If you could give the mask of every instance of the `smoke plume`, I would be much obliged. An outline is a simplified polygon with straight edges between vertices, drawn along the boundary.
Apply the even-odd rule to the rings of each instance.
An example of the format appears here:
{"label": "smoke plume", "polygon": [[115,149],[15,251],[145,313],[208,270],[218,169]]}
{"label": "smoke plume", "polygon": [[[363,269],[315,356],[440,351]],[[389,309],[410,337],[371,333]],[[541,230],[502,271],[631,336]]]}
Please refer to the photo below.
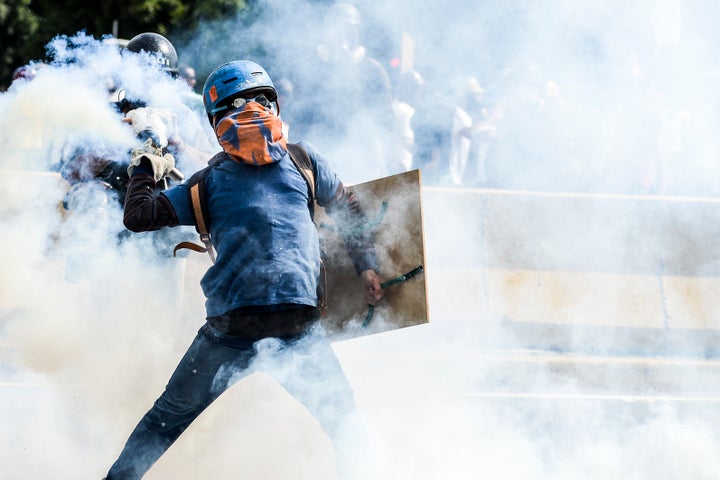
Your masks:
{"label": "smoke plume", "polygon": [[[387,71],[395,97],[412,98],[416,119],[414,158],[422,162],[430,324],[336,343],[335,348],[353,386],[371,440],[377,478],[634,479],[715,479],[720,474],[716,361],[711,346],[716,278],[714,208],[719,185],[716,45],[720,7],[709,1],[518,2],[360,2],[362,51],[346,48],[351,63],[361,54],[374,57]],[[87,188],[68,198],[69,184],[56,172],[74,151],[122,159],[138,142],[112,105],[120,85],[130,99],[156,104],[174,102],[187,88],[139,59],[122,55],[112,43],[82,35],[54,38],[48,45],[53,60],[32,81],[18,81],[0,96],[0,381],[0,462],[4,478],[101,478],[118,455],[127,436],[158,395],[205,317],[198,281],[210,261],[203,256],[173,259],[152,235],[124,236],[119,204],[101,188]],[[332,98],[323,87],[334,78],[319,68],[333,50],[328,4],[302,0],[264,1],[256,19],[228,18],[188,33],[177,47],[180,59],[205,75],[223,62],[243,58],[258,61],[284,89],[280,107],[293,141],[302,140],[303,119],[318,106],[333,114],[333,133],[307,132],[348,184],[396,172],[391,162],[381,163],[388,117],[344,116],[347,98]],[[192,425],[149,473],[146,478],[335,478],[332,447],[317,423],[269,377],[255,373],[233,387]],[[484,92],[483,107],[495,113],[496,134],[485,158],[484,179],[456,185],[446,167],[454,107],[469,89]],[[417,96],[410,96],[409,72],[424,79]],[[387,107],[377,91],[366,106]],[[70,202],[88,207],[69,212],[62,203]],[[710,319],[700,328],[686,326],[701,317]],[[683,336],[668,336],[676,325]]]}

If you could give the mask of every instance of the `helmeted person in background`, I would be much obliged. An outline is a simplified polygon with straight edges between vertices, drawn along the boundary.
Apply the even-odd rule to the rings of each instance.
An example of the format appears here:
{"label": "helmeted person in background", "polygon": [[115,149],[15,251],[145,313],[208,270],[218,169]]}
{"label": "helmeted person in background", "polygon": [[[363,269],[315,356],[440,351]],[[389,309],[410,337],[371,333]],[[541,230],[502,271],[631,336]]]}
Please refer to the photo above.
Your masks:
{"label": "helmeted person in background", "polygon": [[[368,478],[367,472],[359,471],[355,463],[368,461],[359,445],[347,440],[363,436],[350,385],[319,323],[317,287],[320,273],[320,254],[318,236],[310,211],[311,190],[317,203],[323,206],[344,232],[344,240],[369,302],[374,305],[382,296],[371,232],[359,227],[367,221],[358,202],[329,167],[326,159],[310,144],[300,143],[312,163],[314,189],[304,178],[288,152],[288,142],[284,136],[276,90],[265,69],[252,61],[238,60],[219,66],[208,78],[202,91],[207,114],[223,150],[212,159],[203,179],[210,223],[210,232],[217,259],[200,281],[206,298],[207,318],[160,397],[137,425],[106,479],[140,479],[196,417],[236,381],[259,369],[272,375],[315,416],[334,444],[340,478]],[[195,224],[187,182],[155,194],[151,186],[174,167],[173,156],[149,149],[137,151],[131,162],[131,175],[124,213],[124,224],[133,231],[146,231],[168,226]]]}
{"label": "helmeted person in background", "polygon": [[[119,85],[113,103],[123,117],[123,121],[131,125],[135,132],[142,140],[151,135],[158,144],[174,155],[180,168],[189,174],[200,168],[217,151],[211,144],[197,115],[178,98],[171,106],[165,102],[156,105],[151,98],[142,98],[135,92],[130,93],[123,85]],[[133,146],[128,144],[128,149],[113,156],[87,149],[83,146],[73,147],[73,151],[65,153],[58,168],[62,176],[74,187],[84,183],[96,181],[102,182],[109,192],[113,192],[122,206],[128,179],[127,170],[129,162],[129,153]],[[178,57],[172,44],[165,37],[148,31],[131,38],[122,51],[123,55],[147,55],[150,66],[159,65],[162,72],[172,79],[178,77]]]}
{"label": "helmeted person in background", "polygon": [[164,126],[168,133],[167,150],[174,155],[180,170],[188,174],[192,173],[203,166],[209,157],[216,153],[219,149],[214,137],[209,138],[208,132],[204,127],[201,110],[202,102],[200,96],[195,93],[184,78],[180,74],[178,56],[174,47],[170,41],[162,35],[152,32],[146,32],[135,36],[127,44],[124,51],[142,55],[150,55],[150,61],[155,61],[159,63],[161,68],[172,78],[187,85],[187,89],[180,89],[180,97],[175,101],[169,102],[165,99],[158,101],[152,98],[141,101],[147,108],[162,109],[171,115]]}
{"label": "helmeted person in background", "polygon": [[363,31],[360,12],[354,5],[340,2],[330,6],[319,29],[325,34],[315,52],[317,60],[308,69],[306,64],[289,72],[295,88],[294,94],[296,115],[286,119],[291,126],[290,136],[309,140],[338,163],[333,165],[335,169],[344,179],[353,183],[370,180],[392,173],[398,173],[388,166],[388,157],[399,135],[399,129],[391,106],[393,100],[390,79],[382,64],[369,55],[361,40]]}
{"label": "helmeted person in background", "polygon": [[[69,142],[62,149],[57,169],[70,186],[63,205],[72,215],[68,224],[94,222],[108,227],[120,243],[126,241],[131,233],[120,227],[119,221],[109,223],[106,218],[115,218],[124,204],[131,151],[150,139],[157,147],[173,154],[178,164],[172,175],[159,181],[153,188],[163,189],[202,167],[218,148],[213,148],[202,125],[200,117],[184,104],[179,93],[188,88],[178,76],[178,59],[176,51],[168,39],[156,33],[146,32],[132,37],[119,52],[126,71],[117,73],[117,89],[110,102],[118,112],[119,121],[129,125],[138,140],[126,145],[99,148],[94,142]],[[164,229],[157,232],[148,233],[144,237],[154,245],[156,255],[152,257],[166,268],[171,267],[180,286],[185,265],[172,257],[173,246],[190,235],[190,231]],[[93,262],[88,260],[85,250],[77,248],[67,254],[65,278],[74,282],[84,278],[96,268]],[[183,290],[178,286],[175,292],[177,301],[174,306],[179,309]]]}

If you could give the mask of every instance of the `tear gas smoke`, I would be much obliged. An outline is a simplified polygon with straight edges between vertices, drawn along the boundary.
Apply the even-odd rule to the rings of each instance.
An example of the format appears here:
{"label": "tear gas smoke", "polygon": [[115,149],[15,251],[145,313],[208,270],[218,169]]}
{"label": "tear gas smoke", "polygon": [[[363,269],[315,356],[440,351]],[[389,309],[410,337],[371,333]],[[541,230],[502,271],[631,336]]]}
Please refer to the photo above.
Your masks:
{"label": "tear gas smoke", "polygon": [[[335,344],[372,439],[378,478],[633,479],[716,479],[720,473],[716,360],[682,355],[705,350],[713,325],[695,335],[673,311],[715,312],[716,263],[706,251],[714,249],[714,200],[630,197],[626,194],[718,195],[717,34],[720,7],[710,1],[552,2],[359,2],[365,51],[385,64],[397,90],[400,65],[412,65],[423,77],[428,130],[415,131],[417,147],[448,157],[443,140],[451,128],[453,108],[473,76],[490,108],[499,107],[498,138],[487,158],[487,186],[513,190],[509,192],[442,188],[452,183],[427,160],[422,171],[428,187],[424,200],[431,324]],[[53,171],[67,152],[81,149],[122,157],[136,140],[111,106],[109,90],[120,85],[131,98],[159,104],[177,99],[181,87],[137,58],[124,56],[101,41],[80,35],[51,41],[55,63],[41,69],[34,81],[17,83],[0,96],[0,230],[2,234],[0,290],[0,463],[7,478],[100,478],[115,459],[132,428],[155,399],[205,316],[198,282],[208,260],[159,258],[151,237],[139,235],[118,243],[121,224],[119,206],[91,188],[79,199],[97,207],[69,214],[60,207],[68,187]],[[265,376],[254,375],[235,386],[202,415],[146,476],[150,478],[334,478],[332,452],[317,423]],[[204,72],[235,58],[258,60],[274,78],[309,79],[319,86],[312,95],[290,96],[280,107],[295,142],[300,110],[326,103],[342,117],[344,105],[323,92],[316,47],[328,42],[324,2],[265,1],[254,24],[231,18],[203,27],[178,49],[182,61]],[[326,138],[314,131],[315,141],[348,183],[366,180],[375,157],[343,137]],[[356,116],[350,130],[372,131],[372,124]],[[413,40],[397,64],[403,31]],[[675,321],[686,336],[668,337]],[[222,38],[208,48],[207,38]]]}

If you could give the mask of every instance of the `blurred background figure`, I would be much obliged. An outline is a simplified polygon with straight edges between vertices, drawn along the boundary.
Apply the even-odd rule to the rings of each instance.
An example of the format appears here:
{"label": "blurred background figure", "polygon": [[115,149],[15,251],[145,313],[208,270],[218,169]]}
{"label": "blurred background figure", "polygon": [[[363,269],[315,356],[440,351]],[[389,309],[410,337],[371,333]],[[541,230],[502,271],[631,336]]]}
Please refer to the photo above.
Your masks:
{"label": "blurred background figure", "polygon": [[[28,162],[27,158],[36,155],[45,147],[46,139],[43,131],[45,127],[40,120],[41,115],[34,110],[31,98],[22,97],[18,99],[20,111],[33,120],[27,121],[17,116],[13,119],[5,118],[5,122],[14,122],[14,125],[24,127],[11,132],[9,128],[1,128],[3,122],[0,120],[0,145],[2,145],[2,153],[3,159],[7,164],[26,167],[33,162]],[[20,95],[20,91],[36,78],[40,69],[46,65],[41,62],[32,62],[15,68],[13,72],[8,92]]]}
{"label": "blurred background figure", "polygon": [[16,68],[13,72],[11,80],[12,81],[11,85],[17,81],[29,81],[35,78],[37,74],[39,69],[45,64],[41,63],[34,63],[34,62],[26,65],[20,66]]}
{"label": "blurred background figure", "polygon": [[[185,103],[191,91],[179,75],[177,54],[171,42],[160,34],[146,32],[133,37],[119,53],[118,68],[121,72],[113,72],[114,92],[106,108],[114,114],[115,129],[125,131],[124,137],[111,140],[86,132],[77,132],[64,142],[55,168],[70,186],[64,205],[70,215],[63,228],[63,234],[76,236],[91,223],[97,226],[95,230],[101,236],[94,243],[101,252],[100,245],[114,238],[117,244],[127,242],[129,232],[122,227],[121,216],[129,177],[127,172],[131,151],[150,139],[159,148],[175,157],[179,168],[174,177],[161,180],[155,187],[159,191],[182,179],[182,170],[188,175],[205,165],[214,152],[198,115]],[[165,262],[178,271],[175,277],[180,282],[183,267],[172,255],[174,245],[189,237],[189,229],[174,231],[167,229],[146,234],[141,240],[149,242],[151,258],[160,262]],[[78,281],[93,267],[83,247],[67,252],[66,276],[69,280]]]}
{"label": "blurred background figure", "polygon": [[184,79],[192,90],[195,90],[196,84],[197,82],[195,69],[190,66],[186,64],[180,64],[179,69],[179,73],[180,77]]}
{"label": "blurred background figure", "polygon": [[448,162],[450,151],[451,124],[453,113],[453,103],[447,101],[446,89],[442,86],[438,87],[428,83],[422,87],[421,94],[417,97],[411,122],[414,138],[413,167],[421,170],[423,184],[437,186],[450,184],[450,178]]}
{"label": "blurred background figure", "polygon": [[537,189],[540,183],[545,184],[546,173],[543,162],[544,151],[540,137],[536,131],[543,121],[538,106],[541,88],[538,78],[538,68],[533,61],[523,60],[506,65],[494,82],[492,93],[494,109],[497,113],[492,120],[498,135],[491,143],[485,159],[485,165],[488,184],[494,188],[527,189]]}
{"label": "blurred background figure", "polygon": [[[161,35],[151,32],[146,32],[133,37],[122,50],[122,56],[138,56],[149,63],[141,64],[143,71],[136,76],[147,75],[146,79],[124,77],[115,80],[114,91],[111,102],[123,121],[131,125],[136,134],[151,131],[163,137],[162,146],[175,155],[181,168],[192,171],[199,169],[214,152],[198,116],[185,105],[184,98],[153,98],[153,92],[148,92],[147,83],[173,82],[179,75],[177,54],[171,42]],[[128,152],[136,145],[127,145],[126,149],[100,150],[91,142],[73,141],[64,146],[58,169],[61,174],[73,187],[83,182],[101,181],[114,193],[120,205],[124,202],[124,191],[128,178],[126,170],[129,162]],[[135,118],[152,119],[155,123],[151,125],[132,124]],[[155,109],[156,115],[133,115],[134,112],[147,112],[149,108]],[[158,74],[157,79],[153,78],[152,73]]]}
{"label": "blurred background figure", "polygon": [[485,186],[488,180],[486,165],[486,158],[490,146],[497,136],[497,132],[494,122],[499,114],[499,110],[492,110],[486,98],[486,91],[480,85],[475,77],[470,77],[467,81],[463,92],[454,108],[451,130],[451,139],[449,163],[449,168],[452,184],[459,186]]}
{"label": "blurred background figure", "polygon": [[400,74],[393,91],[394,95],[392,106],[398,131],[398,141],[393,143],[395,147],[389,156],[388,163],[389,170],[393,173],[408,171],[417,167],[414,157],[416,151],[414,125],[414,119],[417,106],[422,100],[426,83],[418,71],[412,70]]}
{"label": "blurred background figure", "polygon": [[282,118],[285,137],[288,137],[290,127],[289,120],[295,116],[294,111],[295,102],[294,101],[294,86],[291,80],[287,77],[281,77],[274,83],[277,91],[277,101],[283,111],[280,114]]}
{"label": "blurred background figure", "polygon": [[187,84],[189,90],[182,90],[181,95],[181,101],[191,109],[198,118],[207,138],[211,144],[215,144],[215,135],[208,123],[205,119],[206,115],[202,97],[196,90],[197,81],[196,72],[194,68],[187,64],[181,63],[178,68],[179,75]]}
{"label": "blurred background figure", "polygon": [[347,3],[336,3],[329,8],[319,30],[323,35],[315,50],[311,63],[290,73],[295,90],[293,97],[297,114],[290,116],[289,112],[285,117],[293,129],[290,133],[291,138],[305,138],[337,162],[333,166],[341,177],[352,183],[370,180],[392,173],[388,165],[389,146],[397,140],[397,125],[392,107],[393,100],[389,76],[383,66],[376,60],[370,57],[362,43],[362,25],[360,13],[356,7]]}

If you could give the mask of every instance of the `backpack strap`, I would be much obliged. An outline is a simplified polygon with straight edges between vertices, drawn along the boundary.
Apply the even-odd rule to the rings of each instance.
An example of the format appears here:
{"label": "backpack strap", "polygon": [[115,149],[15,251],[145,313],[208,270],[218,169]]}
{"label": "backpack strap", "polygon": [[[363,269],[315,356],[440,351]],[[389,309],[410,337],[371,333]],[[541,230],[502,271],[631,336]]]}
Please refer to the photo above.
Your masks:
{"label": "backpack strap", "polygon": [[292,161],[299,172],[305,180],[308,186],[308,191],[309,195],[308,206],[311,216],[314,220],[315,182],[315,175],[312,162],[306,150],[301,145],[292,143],[288,143],[287,145],[289,156]]}
{"label": "backpack strap", "polygon": [[[192,207],[196,228],[204,247],[191,242],[184,241],[177,244],[173,252],[174,257],[178,250],[185,248],[202,253],[208,253],[213,263],[215,262],[215,256],[210,237],[209,228],[209,217],[205,188],[205,178],[209,170],[222,161],[224,157],[215,157],[210,161],[208,166],[192,175],[187,183],[189,198]],[[315,176],[312,162],[306,150],[299,144],[287,143],[289,156],[296,168],[307,183],[309,196],[308,203],[311,218],[314,218],[315,188]]]}
{"label": "backpack strap", "polygon": [[[289,156],[297,169],[307,183],[309,196],[308,201],[308,207],[311,217],[314,222],[315,190],[315,171],[311,160],[306,150],[299,144],[288,143],[287,145]],[[321,244],[320,273],[317,289],[317,293],[318,309],[321,316],[325,316],[327,308],[327,288],[326,284],[327,278],[327,274],[324,259],[326,255],[325,249],[320,238]]]}
{"label": "backpack strap", "polygon": [[208,172],[215,164],[211,164],[192,175],[188,182],[188,193],[192,208],[196,229],[202,242],[204,247],[188,241],[181,242],[176,245],[172,253],[174,257],[179,249],[185,248],[202,253],[208,253],[213,263],[215,263],[215,256],[210,238],[209,229],[209,213],[206,199],[205,184],[205,178]]}
{"label": "backpack strap", "polygon": [[[213,263],[215,263],[215,257],[209,233],[209,217],[205,188],[205,178],[210,169],[222,161],[222,158],[215,157],[209,162],[209,166],[193,174],[187,182],[188,186],[189,199],[191,203],[195,220],[196,228],[205,247],[187,241],[179,243],[175,246],[173,256],[179,249],[187,248],[200,253],[208,253]],[[315,186],[315,175],[312,162],[306,150],[301,145],[287,143],[289,157],[307,184],[309,193],[308,206],[311,216],[314,220]],[[326,286],[326,271],[324,263],[321,255],[320,268],[320,276],[317,289],[318,307],[321,316],[325,315],[327,307]]]}

